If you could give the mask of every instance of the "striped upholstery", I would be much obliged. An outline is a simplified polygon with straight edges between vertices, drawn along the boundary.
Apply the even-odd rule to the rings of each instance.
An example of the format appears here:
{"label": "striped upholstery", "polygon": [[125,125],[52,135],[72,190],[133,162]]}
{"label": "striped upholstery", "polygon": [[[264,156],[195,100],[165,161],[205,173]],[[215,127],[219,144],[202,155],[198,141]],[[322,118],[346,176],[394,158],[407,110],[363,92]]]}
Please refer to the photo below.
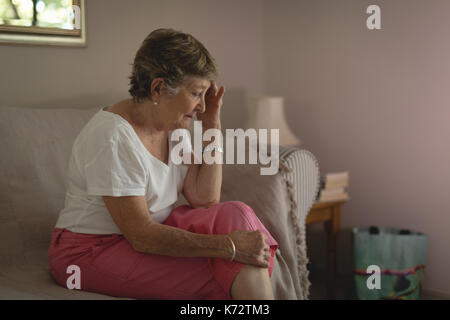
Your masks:
{"label": "striped upholstery", "polygon": [[293,169],[292,173],[284,172],[282,174],[283,176],[294,184],[295,191],[295,200],[298,205],[298,210],[301,221],[304,221],[313,204],[319,188],[319,167],[318,162],[312,153],[304,149],[299,149],[295,147],[280,147],[280,161],[285,161],[289,168]]}
{"label": "striped upholstery", "polygon": [[293,147],[280,147],[280,173],[285,180],[291,197],[291,218],[296,234],[297,260],[297,268],[301,285],[301,299],[308,299],[310,283],[308,278],[309,274],[307,267],[308,261],[306,239],[306,233],[305,220],[313,204],[319,189],[320,175],[318,162],[311,152]]}

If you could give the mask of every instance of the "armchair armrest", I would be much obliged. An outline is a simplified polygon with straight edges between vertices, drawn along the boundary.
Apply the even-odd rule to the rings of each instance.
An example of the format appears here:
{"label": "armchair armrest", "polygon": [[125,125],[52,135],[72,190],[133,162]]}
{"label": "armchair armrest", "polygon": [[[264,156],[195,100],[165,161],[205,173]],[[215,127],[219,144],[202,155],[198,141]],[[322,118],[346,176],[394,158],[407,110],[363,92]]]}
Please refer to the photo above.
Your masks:
{"label": "armchair armrest", "polygon": [[317,160],[312,153],[306,150],[293,147],[280,147],[280,172],[286,183],[291,203],[291,209],[290,214],[296,233],[297,257],[298,258],[297,267],[300,278],[304,298],[308,299],[310,283],[308,278],[309,274],[307,267],[309,260],[307,256],[306,235],[306,229],[305,225],[306,217],[310,210],[316,198],[320,185],[320,172]]}
{"label": "armchair armrest", "polygon": [[276,257],[277,267],[271,277],[276,299],[308,299],[310,282],[309,284],[307,266],[308,260],[306,252],[305,222],[306,216],[313,204],[319,187],[319,168],[315,157],[308,151],[293,147],[280,147],[279,162],[279,173],[273,176],[260,174],[260,166],[245,164],[223,166],[223,180],[221,198],[221,202],[235,200],[242,201],[250,206],[266,228],[277,241],[279,246]]}
{"label": "armchair armrest", "polygon": [[281,175],[288,181],[292,183],[294,200],[298,207],[297,209],[300,222],[304,224],[306,217],[315,201],[320,185],[320,173],[318,161],[312,153],[304,149],[300,149],[295,147],[284,147],[280,146],[280,167]]}

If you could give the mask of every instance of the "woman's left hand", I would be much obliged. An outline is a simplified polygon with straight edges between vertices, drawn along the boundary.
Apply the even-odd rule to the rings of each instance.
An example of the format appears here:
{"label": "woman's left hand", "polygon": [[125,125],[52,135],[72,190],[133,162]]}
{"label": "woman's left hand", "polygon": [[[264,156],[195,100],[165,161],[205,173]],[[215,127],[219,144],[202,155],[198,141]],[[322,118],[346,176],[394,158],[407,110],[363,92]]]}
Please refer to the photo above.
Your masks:
{"label": "woman's left hand", "polygon": [[211,81],[211,84],[206,93],[205,98],[205,104],[206,104],[204,113],[197,113],[197,119],[202,121],[202,125],[204,129],[214,128],[221,129],[220,113],[223,102],[222,98],[226,90],[223,85],[218,91],[217,84],[213,81]]}

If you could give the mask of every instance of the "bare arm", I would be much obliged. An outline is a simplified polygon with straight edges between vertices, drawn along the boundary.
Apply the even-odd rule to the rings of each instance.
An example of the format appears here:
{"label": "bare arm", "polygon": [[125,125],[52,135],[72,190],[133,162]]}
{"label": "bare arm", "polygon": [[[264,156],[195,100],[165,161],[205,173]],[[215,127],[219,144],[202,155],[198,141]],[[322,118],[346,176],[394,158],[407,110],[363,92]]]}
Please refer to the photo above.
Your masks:
{"label": "bare arm", "polygon": [[[145,197],[141,196],[130,196],[120,197],[102,196],[108,210],[119,229],[135,250],[139,252],[157,254],[178,257],[205,257],[231,259],[233,252],[231,241],[225,235],[211,235],[194,233],[178,228],[157,223],[151,220]],[[268,246],[265,242],[266,238],[264,234],[259,231],[235,231],[229,234],[236,247],[235,261],[264,267],[268,267]]]}
{"label": "bare arm", "polygon": [[133,196],[119,197],[103,196],[104,202],[114,221],[120,230],[136,251],[164,255],[182,257],[215,257],[227,259],[231,258],[233,250],[230,242],[225,235],[207,235],[194,233],[177,228],[153,222],[150,216],[145,198],[142,196]]}
{"label": "bare arm", "polygon": [[[183,193],[186,199],[193,208],[202,207],[208,207],[220,203],[220,197],[222,181],[222,164],[212,163],[214,164],[207,164],[204,162],[201,164],[194,164],[193,157],[194,159],[194,154],[192,154],[190,166],[186,175],[183,187]],[[214,158],[216,150],[214,150],[211,154]],[[204,142],[204,146],[208,145],[211,142]]]}
{"label": "bare arm", "polygon": [[[222,164],[215,163],[209,164],[205,163],[202,158],[201,164],[195,164],[193,160],[195,155],[193,153],[191,159],[191,164],[188,170],[183,187],[183,193],[185,197],[193,207],[208,207],[220,202],[220,197],[222,181]],[[220,110],[223,104],[222,99],[226,89],[223,86],[218,90],[216,83],[212,80],[211,85],[206,94],[205,106],[205,112],[197,115],[198,120],[202,121],[203,132],[209,129],[214,129],[221,130]],[[212,142],[209,141],[203,141],[203,148]],[[216,155],[217,149],[211,152],[213,159]],[[221,146],[221,142],[213,141],[215,145]],[[220,153],[218,156],[222,156]]]}

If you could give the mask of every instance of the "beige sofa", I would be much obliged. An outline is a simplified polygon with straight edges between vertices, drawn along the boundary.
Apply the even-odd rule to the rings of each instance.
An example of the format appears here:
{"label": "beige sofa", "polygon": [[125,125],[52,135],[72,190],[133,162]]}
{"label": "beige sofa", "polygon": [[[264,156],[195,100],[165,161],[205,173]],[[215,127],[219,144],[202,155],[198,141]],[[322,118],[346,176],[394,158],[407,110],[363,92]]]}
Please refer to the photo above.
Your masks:
{"label": "beige sofa", "polygon": [[[108,296],[60,287],[52,279],[48,269],[47,252],[52,230],[58,214],[64,203],[67,168],[73,141],[83,126],[100,107],[92,109],[39,109],[0,107],[0,292],[0,299],[115,299]],[[239,200],[249,204],[280,245],[275,260],[272,282],[276,299],[308,299],[309,289],[305,235],[305,217],[312,204],[318,189],[319,169],[315,157],[308,151],[295,148],[281,148],[280,153],[280,169],[278,174],[273,176],[260,176],[258,165],[224,165],[222,196],[221,201]]]}

